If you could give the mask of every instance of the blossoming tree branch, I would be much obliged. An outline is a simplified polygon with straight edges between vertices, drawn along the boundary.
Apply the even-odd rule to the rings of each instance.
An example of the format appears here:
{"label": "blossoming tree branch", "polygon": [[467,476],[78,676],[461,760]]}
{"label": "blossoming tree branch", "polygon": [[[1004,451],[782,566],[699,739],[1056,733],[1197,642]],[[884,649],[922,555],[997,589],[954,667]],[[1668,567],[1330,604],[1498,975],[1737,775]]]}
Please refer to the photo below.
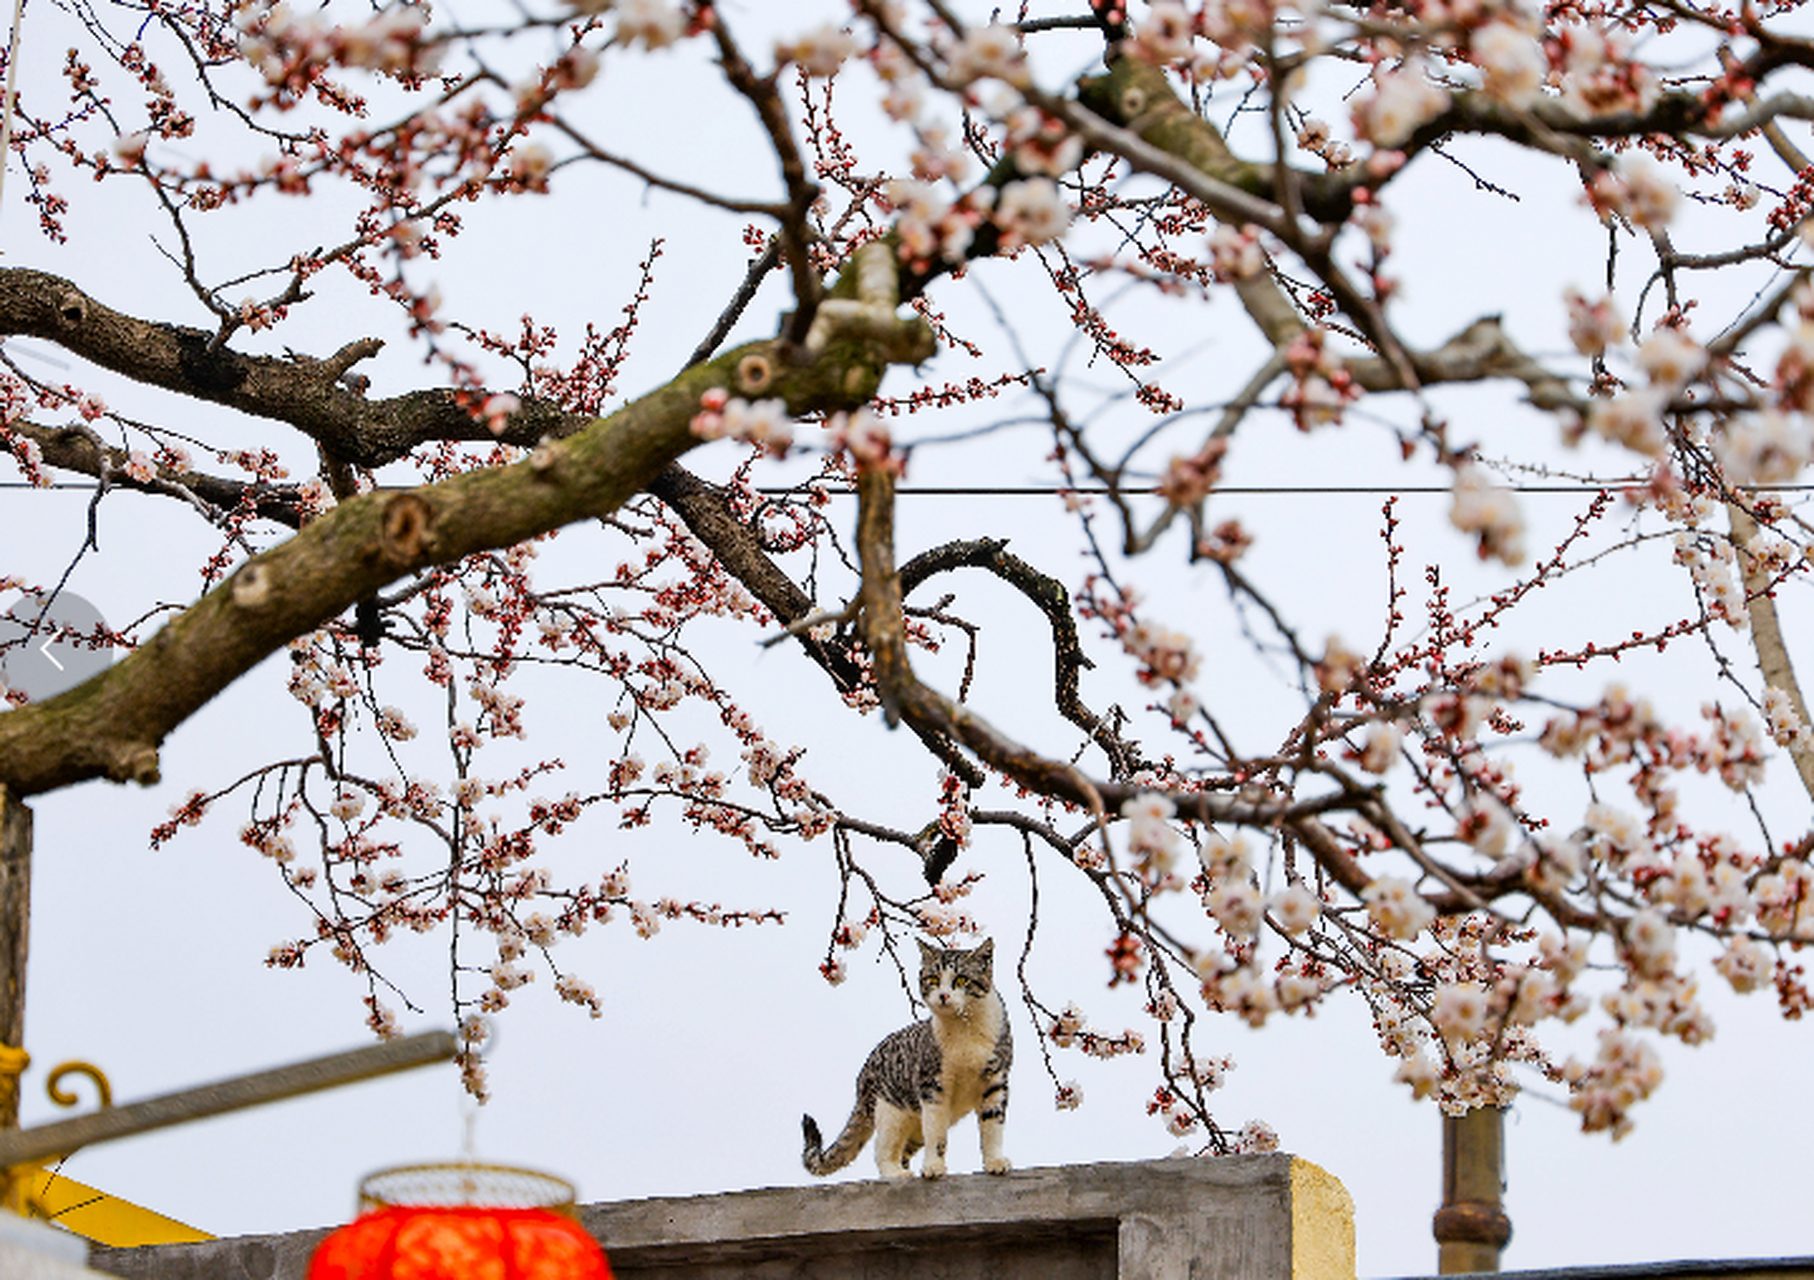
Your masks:
{"label": "blossoming tree branch", "polygon": [[[843,886],[821,973],[840,982],[849,951],[985,930],[965,901],[1000,857],[1090,886],[1108,983],[1142,988],[1150,1027],[1105,1030],[1019,973],[1060,1107],[1078,1104],[1061,1055],[1156,1052],[1152,1113],[1215,1152],[1266,1146],[1267,1130],[1218,1120],[1211,1013],[1263,1024],[1343,997],[1365,1000],[1399,1081],[1452,1110],[1507,1102],[1527,1072],[1565,1087],[1586,1128],[1620,1131],[1660,1079],[1655,1038],[1707,1039],[1697,967],[1798,1017],[1811,1003],[1796,952],[1814,933],[1814,744],[1778,606],[1809,572],[1795,485],[1814,451],[1814,294],[1803,237],[1814,188],[1792,132],[1814,109],[1793,87],[1814,46],[1751,7],[1414,0],[1384,4],[1066,0],[1015,9],[877,0],[777,31],[699,0],[583,0],[448,16],[416,3],[301,11],[273,2],[115,3],[68,27],[60,76],[26,80],[7,125],[39,242],[10,227],[0,283],[0,440],[26,484],[87,483],[91,521],[133,490],[214,531],[200,596],[72,641],[130,651],[86,685],[0,713],[0,783],[17,799],[92,779],[157,780],[162,742],[241,676],[283,683],[295,737],[235,778],[199,780],[152,843],[227,811],[311,914],[270,963],[296,967],[318,951],[366,976],[371,1026],[394,1025],[381,944],[400,931],[457,931],[452,1001],[469,1046],[536,975],[596,1016],[601,996],[559,946],[592,925],[755,924],[777,912],[637,892],[626,864],[588,878],[562,850],[579,823],[692,827],[764,856],[831,859]],[[1339,537],[1374,549],[1375,603],[1314,639],[1300,587],[1314,565],[1267,577],[1266,531],[1243,519],[1229,477],[1296,437],[1331,440],[1448,489],[1448,526],[1413,538],[1397,498]],[[1417,183],[1458,172],[1474,201],[1520,201],[1531,241],[1474,251],[1539,259],[1554,227],[1582,236],[1594,277],[1546,298],[1547,333],[1507,319],[1517,269],[1447,336],[1429,336],[1405,287],[1439,250],[1394,234]],[[933,820],[903,824],[878,795],[831,793],[805,750],[746,709],[753,674],[697,637],[728,622],[813,668],[827,717],[868,717],[914,735],[926,768],[898,783]],[[637,282],[610,330],[500,320],[483,289],[436,286],[437,264],[502,261],[553,217],[591,252],[634,255]],[[1039,475],[1073,526],[1085,562],[990,535],[901,546],[902,490],[943,457],[976,475]],[[680,295],[702,301],[688,357],[626,395],[671,244],[612,242],[599,190],[694,210],[686,235],[740,244],[742,275]],[[759,143],[755,187],[732,191],[626,124],[613,84],[647,74],[689,123]],[[518,760],[550,680],[599,706],[609,735],[581,788],[549,800],[562,759]],[[1033,644],[1060,729],[1028,732],[978,709],[977,654]],[[1627,562],[1660,568],[1679,589],[1670,606],[1541,614],[1528,650],[1501,643],[1550,597]],[[153,228],[133,283],[79,265],[92,210]],[[1003,642],[939,596],[978,569],[1016,600],[1029,636]],[[1216,609],[1285,699],[1251,701],[1204,642]],[[1704,685],[1688,714],[1620,677],[1668,650]],[[1576,507],[1538,546],[1518,486],[1561,475]],[[614,570],[536,567],[583,531],[613,547]],[[1153,562],[1216,580],[1220,593],[1139,590]],[[1597,1054],[1552,1055],[1546,1026],[1597,1021]],[[1516,435],[1489,430],[1461,389],[1523,416]],[[1206,379],[1179,329],[1228,342]],[[970,655],[956,681],[921,673],[954,640]],[[38,367],[49,348],[82,363],[67,382]],[[6,587],[57,591],[0,563]]]}

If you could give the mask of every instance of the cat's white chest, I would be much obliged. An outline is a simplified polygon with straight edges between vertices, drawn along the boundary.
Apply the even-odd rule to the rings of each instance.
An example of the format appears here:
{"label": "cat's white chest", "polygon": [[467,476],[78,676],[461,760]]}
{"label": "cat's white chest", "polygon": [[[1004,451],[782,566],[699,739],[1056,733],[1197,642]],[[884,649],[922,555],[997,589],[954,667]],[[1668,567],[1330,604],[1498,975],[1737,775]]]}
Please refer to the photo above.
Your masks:
{"label": "cat's white chest", "polygon": [[936,1027],[941,1053],[941,1083],[944,1104],[951,1115],[958,1116],[977,1110],[981,1105],[986,1084],[985,1070],[995,1055],[1005,1013],[998,996],[991,992],[989,999],[970,1017],[941,1020]]}

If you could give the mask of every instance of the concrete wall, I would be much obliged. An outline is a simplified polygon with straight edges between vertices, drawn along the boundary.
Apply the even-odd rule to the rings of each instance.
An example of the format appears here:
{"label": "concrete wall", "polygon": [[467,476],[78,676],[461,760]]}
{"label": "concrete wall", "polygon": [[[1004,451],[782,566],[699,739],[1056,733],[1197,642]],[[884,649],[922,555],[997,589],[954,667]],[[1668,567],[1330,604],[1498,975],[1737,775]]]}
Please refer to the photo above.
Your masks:
{"label": "concrete wall", "polygon": [[[1340,1182],[1310,1163],[1285,1154],[1217,1159],[1190,1159],[1023,1170],[1001,1177],[979,1175],[888,1183],[870,1181],[583,1206],[578,1218],[604,1245],[620,1280],[908,1280],[1354,1280],[1353,1204]],[[127,1280],[303,1280],[309,1254],[325,1232],[319,1231],[132,1249],[95,1249],[89,1265]]]}

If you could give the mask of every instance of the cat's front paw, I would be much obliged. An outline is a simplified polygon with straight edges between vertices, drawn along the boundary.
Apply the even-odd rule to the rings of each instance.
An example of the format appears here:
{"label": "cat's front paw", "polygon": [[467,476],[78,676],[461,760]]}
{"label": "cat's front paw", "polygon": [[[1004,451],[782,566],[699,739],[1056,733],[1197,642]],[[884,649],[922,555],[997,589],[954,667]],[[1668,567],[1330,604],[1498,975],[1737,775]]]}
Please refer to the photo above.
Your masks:
{"label": "cat's front paw", "polygon": [[1012,1167],[1011,1161],[1005,1157],[996,1157],[984,1160],[984,1169],[986,1173],[998,1175],[1005,1174],[1011,1171]]}
{"label": "cat's front paw", "polygon": [[928,1179],[942,1178],[947,1172],[945,1159],[929,1155],[922,1160],[921,1177]]}

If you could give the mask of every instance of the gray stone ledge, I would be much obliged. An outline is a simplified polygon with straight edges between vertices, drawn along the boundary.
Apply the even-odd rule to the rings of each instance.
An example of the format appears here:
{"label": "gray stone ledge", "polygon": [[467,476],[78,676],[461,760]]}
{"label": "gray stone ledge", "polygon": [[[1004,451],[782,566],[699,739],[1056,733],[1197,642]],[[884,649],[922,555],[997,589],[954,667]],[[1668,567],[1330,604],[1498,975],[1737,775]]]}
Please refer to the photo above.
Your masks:
{"label": "gray stone ledge", "polygon": [[[1353,1280],[1354,1266],[1352,1202],[1338,1181],[1314,1165],[1283,1153],[1255,1156],[1045,1168],[938,1180],[868,1181],[581,1206],[578,1220],[604,1244],[618,1280],[676,1276],[681,1267],[691,1280],[903,1280],[930,1275],[953,1280]],[[127,1280],[303,1280],[309,1255],[325,1231],[314,1231],[132,1249],[95,1249],[90,1266]]]}

